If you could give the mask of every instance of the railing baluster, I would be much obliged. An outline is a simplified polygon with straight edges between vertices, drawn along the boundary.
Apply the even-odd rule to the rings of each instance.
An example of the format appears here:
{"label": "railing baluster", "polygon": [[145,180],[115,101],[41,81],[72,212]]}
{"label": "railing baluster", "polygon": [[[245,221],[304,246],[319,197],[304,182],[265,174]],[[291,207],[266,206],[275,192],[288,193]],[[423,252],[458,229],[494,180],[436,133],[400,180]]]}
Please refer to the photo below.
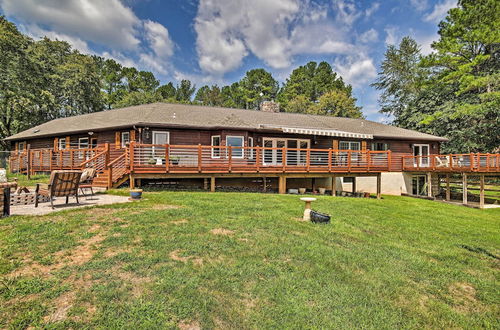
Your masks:
{"label": "railing baluster", "polygon": [[198,144],[198,172],[201,173],[202,169],[202,148],[201,144]]}
{"label": "railing baluster", "polygon": [[230,173],[232,170],[232,147],[230,146],[226,146],[226,147],[228,150],[228,169]]}

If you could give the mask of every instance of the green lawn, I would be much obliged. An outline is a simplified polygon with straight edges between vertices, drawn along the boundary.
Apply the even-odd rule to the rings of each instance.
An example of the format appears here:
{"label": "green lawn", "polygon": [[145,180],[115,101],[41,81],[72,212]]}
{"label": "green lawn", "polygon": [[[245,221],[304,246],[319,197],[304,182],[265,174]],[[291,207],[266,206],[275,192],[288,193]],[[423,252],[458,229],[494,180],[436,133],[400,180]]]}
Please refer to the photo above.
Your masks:
{"label": "green lawn", "polygon": [[23,187],[33,187],[38,183],[48,183],[50,178],[50,175],[38,174],[32,175],[30,180],[28,180],[27,176],[24,174],[16,174],[8,173],[7,176],[8,176],[8,180],[11,181],[17,180],[18,184],[18,186]]}
{"label": "green lawn", "polygon": [[298,221],[304,208],[297,196],[263,194],[187,192],[145,193],[145,201],[108,207],[63,212],[41,217],[12,217],[0,220],[0,327],[103,328],[197,328],[431,328],[500,328],[500,300],[500,209],[479,210],[424,200],[400,197],[386,197],[382,200],[322,196],[312,206],[333,215],[332,225],[317,225]]}

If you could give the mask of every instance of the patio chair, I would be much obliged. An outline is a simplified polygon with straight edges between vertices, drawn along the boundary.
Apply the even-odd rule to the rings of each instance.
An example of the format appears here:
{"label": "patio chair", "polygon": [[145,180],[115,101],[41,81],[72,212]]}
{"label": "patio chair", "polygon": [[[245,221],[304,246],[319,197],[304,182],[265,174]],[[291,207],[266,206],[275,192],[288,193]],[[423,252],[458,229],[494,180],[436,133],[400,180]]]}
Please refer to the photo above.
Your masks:
{"label": "patio chair", "polygon": [[51,203],[51,206],[54,210],[53,199],[55,197],[66,197],[66,204],[68,204],[70,196],[75,196],[77,204],[79,204],[78,195],[79,184],[82,173],[81,171],[62,171],[52,171],[50,179],[49,184],[37,184],[35,191],[35,207],[38,207],[38,202],[39,196],[45,196],[49,198]]}
{"label": "patio chair", "polygon": [[92,183],[93,185],[93,181],[96,176],[97,172],[94,168],[87,168],[83,170],[80,180],[79,184],[79,188],[83,196],[84,195],[85,195],[84,189],[90,189],[92,198],[94,195],[93,188]]}

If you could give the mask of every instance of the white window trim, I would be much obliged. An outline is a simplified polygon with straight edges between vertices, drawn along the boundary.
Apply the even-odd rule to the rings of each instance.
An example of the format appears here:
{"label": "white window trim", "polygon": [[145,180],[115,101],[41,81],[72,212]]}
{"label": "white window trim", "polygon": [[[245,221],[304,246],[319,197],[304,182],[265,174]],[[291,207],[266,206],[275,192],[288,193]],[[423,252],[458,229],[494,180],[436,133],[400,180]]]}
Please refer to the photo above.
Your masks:
{"label": "white window trim", "polygon": [[254,138],[252,137],[248,137],[248,147],[250,148],[249,151],[249,159],[254,159],[254,148],[253,150],[254,144]]}
{"label": "white window trim", "polygon": [[[342,150],[348,150],[361,151],[361,142],[359,141],[339,141],[339,149]],[[349,149],[341,149],[340,146],[342,143],[346,143],[349,144]],[[356,144],[358,145],[358,149],[352,149],[351,144]]]}
{"label": "white window trim", "polygon": [[[82,137],[78,139],[78,149],[88,149],[90,141],[88,137]],[[87,141],[87,147],[85,148],[80,147],[82,146],[82,142],[81,141],[86,139]]]}
{"label": "white window trim", "polygon": [[[232,158],[237,159],[242,159],[244,158],[244,154],[245,140],[244,136],[240,136],[228,135],[226,137],[226,146],[229,147],[228,143],[228,139],[231,138],[237,138],[241,139],[242,144],[241,149],[242,150],[241,155],[242,156],[236,156],[232,155]],[[233,146],[233,148],[240,148],[240,147]],[[227,150],[230,148],[226,148],[228,154],[229,151]]]}
{"label": "white window trim", "polygon": [[[20,141],[22,142],[18,142],[18,151],[24,151],[24,150],[26,147],[26,141]],[[21,147],[22,145],[22,149]]]}
{"label": "white window trim", "polygon": [[429,166],[430,154],[430,144],[413,144],[412,149],[412,153],[414,156],[415,147],[420,147],[420,151],[422,151],[422,147],[426,146],[427,148],[427,153],[426,155],[422,154],[416,156],[422,156],[417,163],[417,159],[415,159],[414,164],[414,165],[416,168],[418,164],[418,167],[427,167]]}
{"label": "white window trim", "polygon": [[151,132],[152,136],[151,134],[152,140],[152,144],[156,144],[154,143],[155,138],[155,134],[159,133],[163,134],[167,134],[167,139],[166,144],[170,144],[170,132],[168,131],[161,131],[155,130]]}
{"label": "white window trim", "polygon": [[214,138],[219,138],[219,146],[218,144],[219,150],[219,154],[218,156],[214,155],[214,152],[215,148],[211,148],[211,158],[217,159],[221,158],[221,139],[221,135],[212,135],[211,138],[211,146],[214,147],[215,147],[214,142]]}
{"label": "white window trim", "polygon": [[130,143],[130,132],[126,131],[125,132],[121,132],[121,147],[124,148],[126,147],[126,143],[124,137],[124,135],[128,135],[128,141],[126,142]]}
{"label": "white window trim", "polygon": [[[64,138],[60,138],[58,141],[58,148],[59,150],[63,150],[66,149],[67,145],[66,143],[66,139]],[[64,143],[64,147],[62,147],[62,143]]]}

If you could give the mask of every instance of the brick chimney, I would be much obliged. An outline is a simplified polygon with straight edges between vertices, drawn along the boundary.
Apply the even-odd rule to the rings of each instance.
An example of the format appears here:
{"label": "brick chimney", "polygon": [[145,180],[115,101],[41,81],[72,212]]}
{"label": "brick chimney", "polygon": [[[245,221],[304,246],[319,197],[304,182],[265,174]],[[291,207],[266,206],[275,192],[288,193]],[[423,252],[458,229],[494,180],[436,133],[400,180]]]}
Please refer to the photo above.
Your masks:
{"label": "brick chimney", "polygon": [[280,112],[280,107],[279,103],[272,101],[263,101],[260,106],[260,111],[267,112],[271,112],[275,113]]}

